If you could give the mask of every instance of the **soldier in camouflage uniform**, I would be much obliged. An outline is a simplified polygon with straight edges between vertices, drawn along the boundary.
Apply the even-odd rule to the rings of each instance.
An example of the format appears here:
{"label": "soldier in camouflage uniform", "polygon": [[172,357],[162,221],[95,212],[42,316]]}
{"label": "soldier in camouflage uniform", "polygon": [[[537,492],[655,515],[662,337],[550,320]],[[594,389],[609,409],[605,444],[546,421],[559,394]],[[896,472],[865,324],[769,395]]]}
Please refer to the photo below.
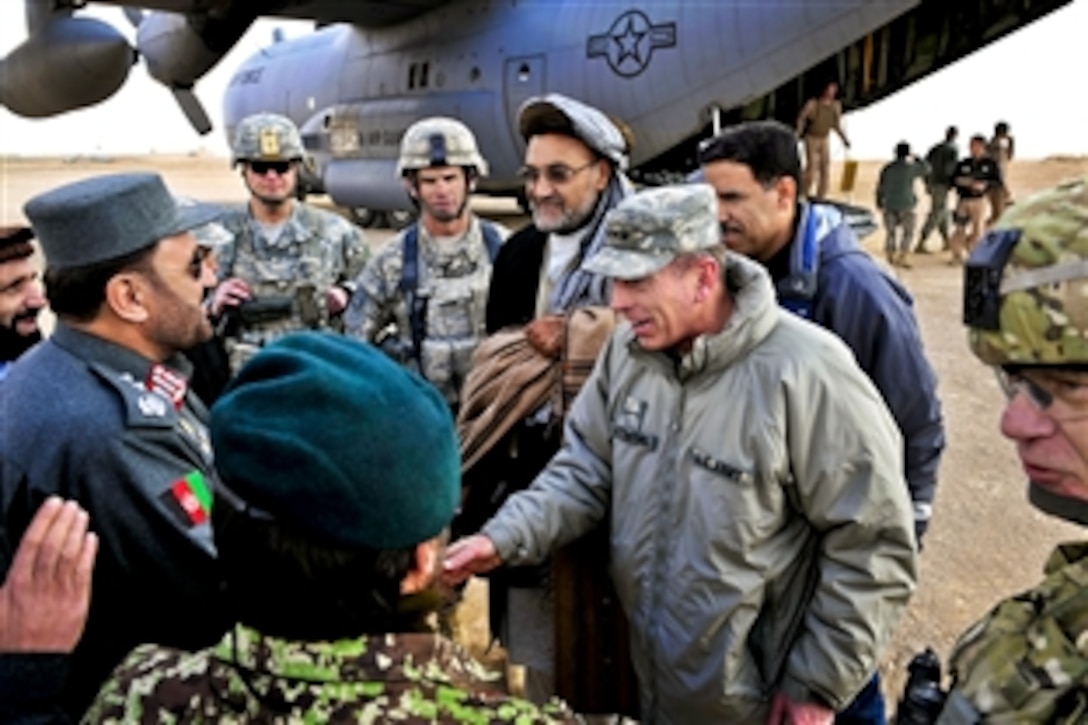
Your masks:
{"label": "soldier in camouflage uniform", "polygon": [[225,598],[237,620],[217,646],[193,653],[148,644],[133,651],[105,685],[85,719],[89,722],[297,722],[514,723],[575,722],[573,714],[556,701],[543,708],[507,696],[497,681],[455,643],[433,632],[428,624],[442,599],[437,583],[449,525],[460,497],[458,445],[449,408],[437,391],[372,347],[341,336],[318,332],[291,333],[262,349],[237,375],[213,409],[211,432],[222,482],[211,517],[223,573]]}
{"label": "soldier in camouflage uniform", "polygon": [[[1088,179],[1064,183],[1008,210],[972,254],[967,264],[965,320],[970,327],[970,344],[977,357],[994,368],[1008,401],[1000,423],[1003,434],[1014,442],[1029,480],[1029,499],[1034,506],[1053,516],[1088,525],[1088,310],[1083,291],[1088,279]],[[1003,601],[961,637],[951,657],[953,687],[937,722],[1080,723],[1088,717],[1088,541],[1059,546],[1047,562],[1043,581],[1034,588]]]}
{"label": "soldier in camouflage uniform", "polygon": [[356,290],[345,318],[349,333],[380,346],[395,359],[418,372],[438,388],[455,409],[473,352],[484,334],[484,319],[493,259],[507,230],[479,219],[468,208],[468,200],[478,177],[487,175],[488,165],[479,152],[472,132],[462,123],[451,118],[435,117],[418,121],[405,132],[396,171],[419,209],[419,221],[404,230],[366,265],[356,284]]}
{"label": "soldier in camouflage uniform", "polygon": [[242,166],[242,176],[251,196],[247,205],[224,216],[220,223],[233,235],[233,242],[218,249],[220,282],[209,302],[210,310],[226,340],[232,371],[236,372],[261,346],[293,330],[337,328],[352,293],[354,279],[366,262],[368,251],[361,231],[338,215],[295,200],[300,166],[306,159],[299,131],[287,117],[262,112],[244,119],[238,124],[232,146],[232,164]]}

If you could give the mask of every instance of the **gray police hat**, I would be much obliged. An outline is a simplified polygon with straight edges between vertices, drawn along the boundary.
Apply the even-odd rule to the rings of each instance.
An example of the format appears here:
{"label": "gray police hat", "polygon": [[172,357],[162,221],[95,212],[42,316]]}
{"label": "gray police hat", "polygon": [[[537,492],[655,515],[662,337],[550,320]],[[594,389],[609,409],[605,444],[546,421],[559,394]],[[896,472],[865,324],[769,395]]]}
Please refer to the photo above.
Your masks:
{"label": "gray police hat", "polygon": [[36,232],[49,267],[60,268],[81,267],[121,257],[154,245],[157,241],[188,231],[217,219],[223,212],[218,207],[202,204],[183,207],[178,205],[159,175],[151,173],[125,173],[98,176],[65,185],[32,198],[24,205],[24,212]]}
{"label": "gray police hat", "polygon": [[625,198],[605,216],[606,238],[599,251],[582,266],[585,271],[603,276],[625,280],[636,280],[650,276],[682,254],[716,247],[722,242],[717,212],[717,198],[712,188],[704,183],[647,189]]}
{"label": "gray police hat", "polygon": [[524,102],[519,111],[519,127],[521,135],[527,142],[532,136],[547,133],[562,133],[576,137],[596,152],[609,159],[621,170],[626,170],[628,165],[628,143],[618,126],[599,110],[561,94],[552,93],[544,96],[532,97]]}

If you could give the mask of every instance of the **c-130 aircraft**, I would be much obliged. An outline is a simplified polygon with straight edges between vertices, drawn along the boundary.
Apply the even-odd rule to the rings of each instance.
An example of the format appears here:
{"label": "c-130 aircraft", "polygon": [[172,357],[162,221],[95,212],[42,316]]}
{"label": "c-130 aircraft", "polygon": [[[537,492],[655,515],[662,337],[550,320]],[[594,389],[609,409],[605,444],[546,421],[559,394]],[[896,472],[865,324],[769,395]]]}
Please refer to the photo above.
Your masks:
{"label": "c-130 aircraft", "polygon": [[867,106],[1066,4],[1070,0],[757,0],[136,0],[103,0],[123,7],[138,31],[135,51],[116,28],[73,13],[87,0],[25,0],[29,38],[0,63],[0,102],[18,115],[49,116],[102,101],[118,89],[138,56],[154,78],[173,90],[182,109],[199,132],[211,129],[194,87],[261,15],[315,20],[315,33],[274,43],[238,67],[224,96],[224,120],[228,139],[239,119],[259,110],[283,113],[298,124],[314,163],[302,180],[308,191],[323,192],[367,222],[373,210],[408,210],[410,203],[393,169],[403,130],[423,116],[444,115],[459,118],[473,129],[493,173],[480,183],[480,192],[516,194],[523,146],[516,127],[516,111],[525,98],[555,91],[590,102],[627,126],[634,137],[632,177],[651,184],[693,168],[697,142],[725,124],[756,118],[776,118],[792,124],[805,100],[833,79],[839,84],[845,110]]}

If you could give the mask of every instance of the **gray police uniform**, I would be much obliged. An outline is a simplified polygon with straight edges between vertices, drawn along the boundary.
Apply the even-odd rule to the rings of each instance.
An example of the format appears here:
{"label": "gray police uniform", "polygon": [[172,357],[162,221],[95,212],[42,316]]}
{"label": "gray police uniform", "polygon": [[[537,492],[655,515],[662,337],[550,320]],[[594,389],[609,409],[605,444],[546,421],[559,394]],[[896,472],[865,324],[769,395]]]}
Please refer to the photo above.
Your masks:
{"label": "gray police uniform", "polygon": [[361,231],[337,214],[297,202],[293,210],[276,237],[271,239],[249,212],[248,206],[231,212],[218,221],[234,238],[219,249],[219,279],[239,277],[250,285],[259,307],[243,306],[238,327],[225,339],[232,371],[236,372],[261,347],[288,332],[309,329],[337,328],[340,322],[327,312],[326,291],[337,284],[352,293],[354,279],[368,259],[368,250]]}
{"label": "gray police uniform", "polygon": [[[422,375],[439,389],[452,407],[458,405],[461,388],[471,366],[472,355],[485,333],[485,316],[492,266],[479,219],[474,217],[461,239],[436,242],[422,224],[418,224],[418,269],[417,294],[426,304],[419,359],[415,359],[409,305],[401,285],[404,263],[405,231],[400,234],[376,254],[357,279],[355,292],[345,318],[348,333],[365,341],[378,344],[396,360]],[[500,236],[506,238],[507,231],[497,226]]]}
{"label": "gray police uniform", "polygon": [[74,716],[80,714],[114,666],[136,645],[152,641],[190,649],[214,643],[226,625],[216,614],[217,586],[212,538],[208,519],[213,481],[212,455],[203,405],[185,389],[184,362],[175,358],[160,366],[132,351],[59,322],[53,337],[22,357],[0,389],[0,491],[0,579],[6,573],[20,539],[37,507],[50,493],[77,500],[90,514],[91,528],[101,537],[89,618],[84,635],[71,657],[63,705]]}

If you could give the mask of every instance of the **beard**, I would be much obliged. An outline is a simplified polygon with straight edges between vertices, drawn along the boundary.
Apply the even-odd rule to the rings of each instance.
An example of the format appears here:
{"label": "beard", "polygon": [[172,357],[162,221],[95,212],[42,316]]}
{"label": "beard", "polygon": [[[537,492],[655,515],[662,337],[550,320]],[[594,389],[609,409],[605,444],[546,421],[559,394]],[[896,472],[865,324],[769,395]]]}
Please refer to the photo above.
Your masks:
{"label": "beard", "polygon": [[0,362],[10,362],[14,361],[36,344],[42,340],[41,332],[37,330],[29,335],[24,335],[17,332],[13,323],[11,327],[6,326],[0,327]]}
{"label": "beard", "polygon": [[537,201],[530,200],[530,209],[532,213],[533,223],[539,231],[546,233],[568,234],[577,231],[588,224],[600,199],[600,195],[594,195],[584,198],[577,204],[568,206],[564,200],[557,196]]}

